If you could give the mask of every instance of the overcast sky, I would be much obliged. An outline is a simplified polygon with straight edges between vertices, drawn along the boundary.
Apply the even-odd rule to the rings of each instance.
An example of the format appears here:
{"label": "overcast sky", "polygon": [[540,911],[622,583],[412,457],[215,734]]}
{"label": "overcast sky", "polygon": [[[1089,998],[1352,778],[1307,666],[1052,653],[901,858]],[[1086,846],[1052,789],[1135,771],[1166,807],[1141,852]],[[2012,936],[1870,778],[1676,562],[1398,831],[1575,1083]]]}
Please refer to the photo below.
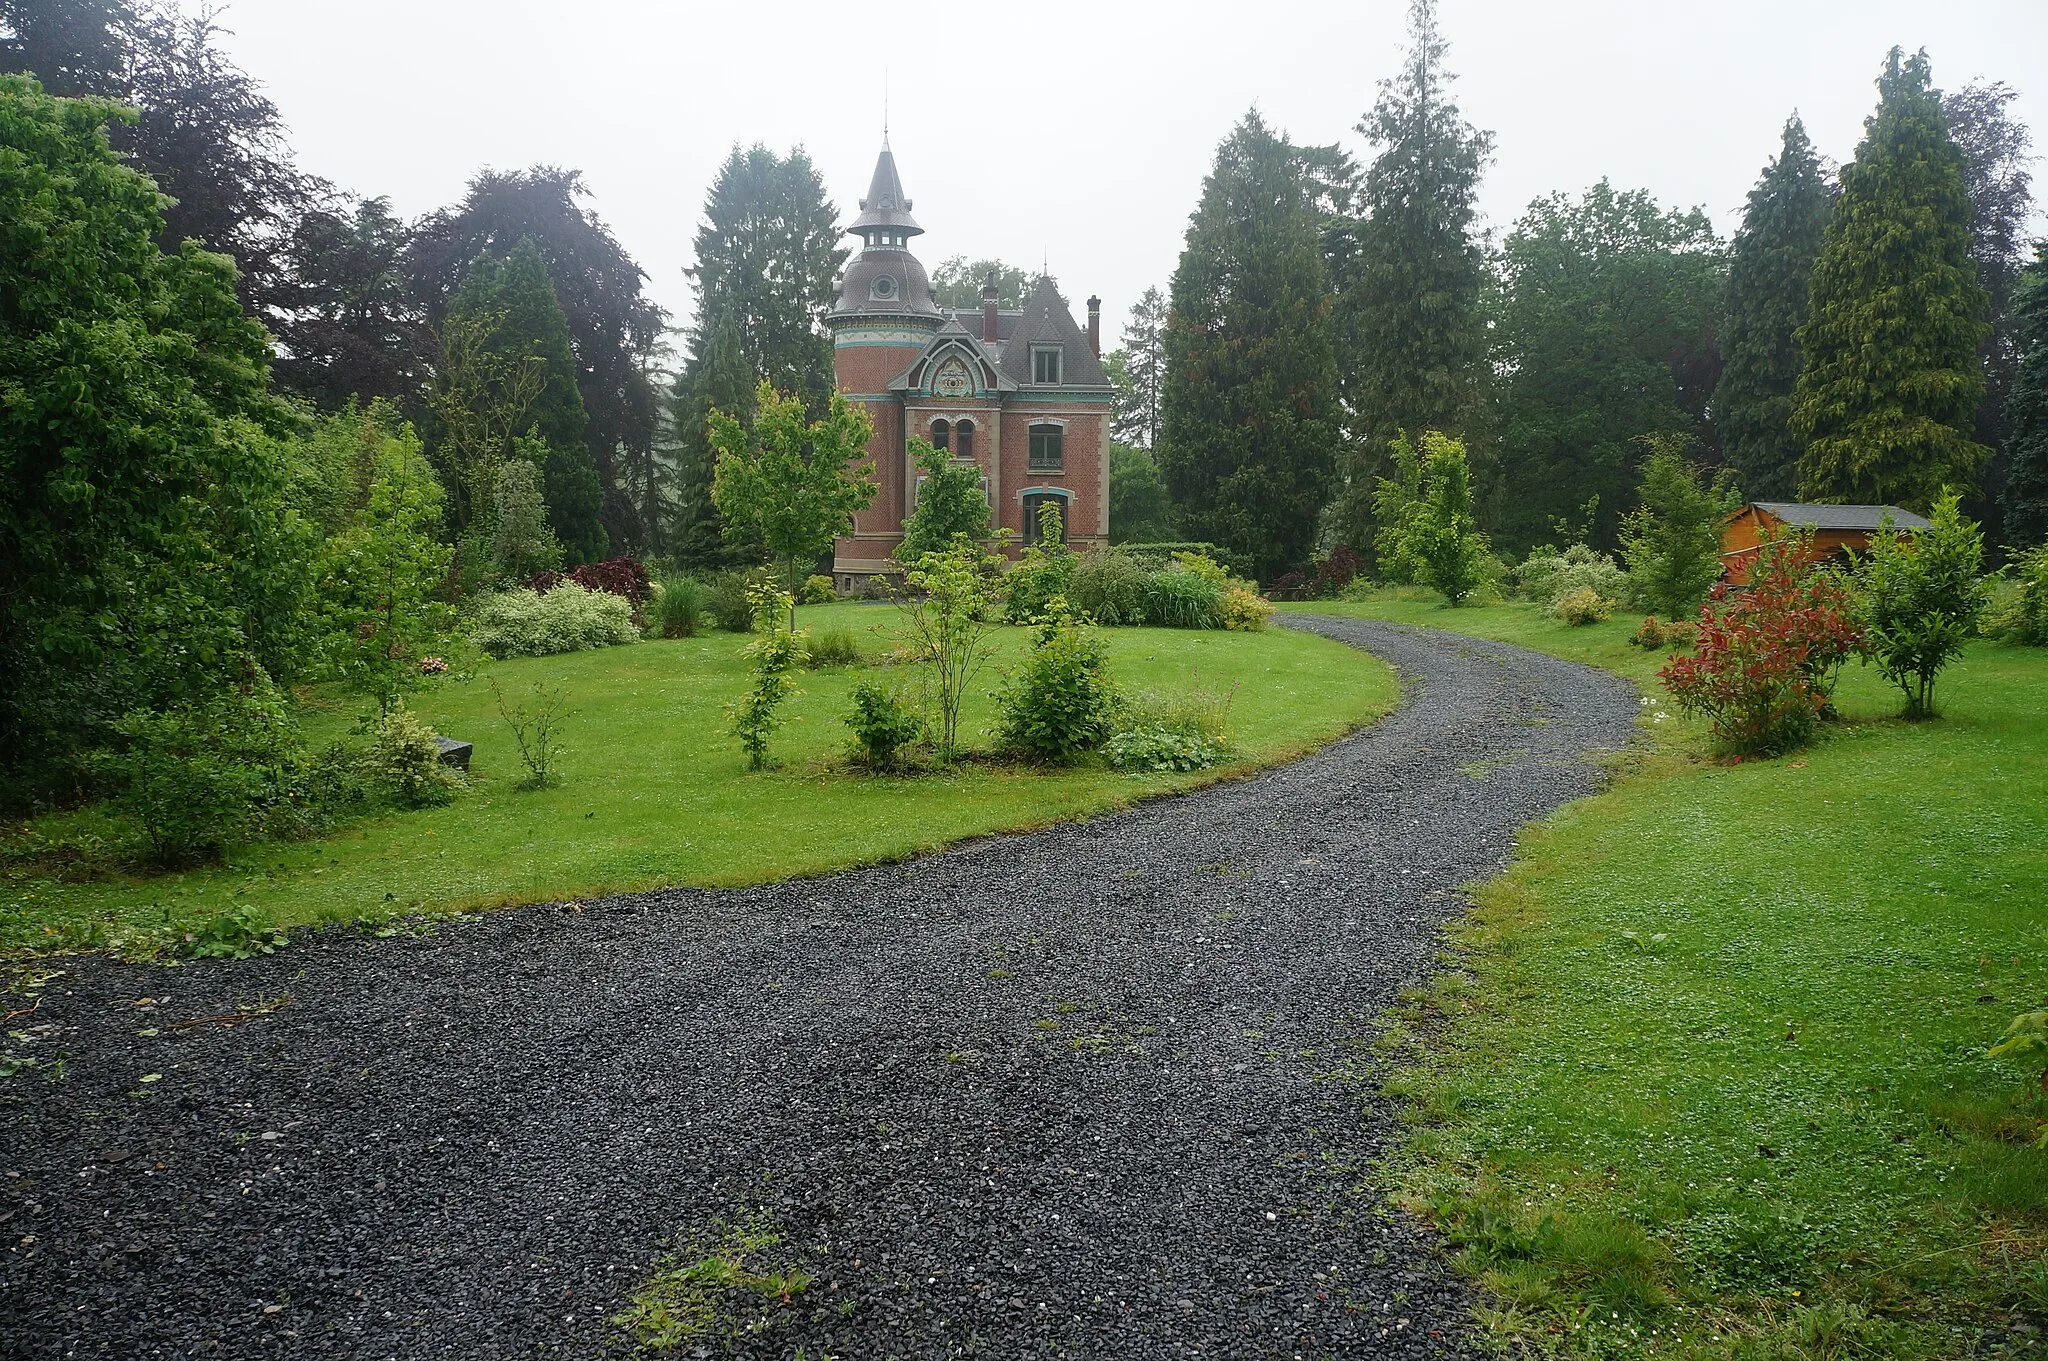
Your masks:
{"label": "overcast sky", "polygon": [[[1096,3],[665,3],[655,0],[233,0],[222,16],[228,48],[281,107],[304,167],[412,217],[457,198],[476,169],[557,162],[584,171],[595,208],[649,274],[649,292],[682,323],[689,318],[691,244],[710,177],[735,141],[809,149],[845,221],[867,185],[881,138],[886,70],[893,149],[925,235],[916,244],[928,267],[955,253],[1048,264],[1073,302],[1099,292],[1112,335],[1137,292],[1168,280],[1216,143],[1251,104],[1299,140],[1363,145],[1353,128],[1399,60],[1407,0]],[[1875,100],[1874,80],[1890,45],[1928,48],[1938,85],[2002,79],[2023,91],[2016,111],[2048,152],[2048,0],[1441,0],[1450,64],[1467,117],[1497,134],[1497,157],[1481,192],[1488,226],[1503,231],[1534,196],[1582,189],[1604,176],[1673,205],[1705,206],[1725,235],[1795,106],[1824,155],[1849,159]]]}

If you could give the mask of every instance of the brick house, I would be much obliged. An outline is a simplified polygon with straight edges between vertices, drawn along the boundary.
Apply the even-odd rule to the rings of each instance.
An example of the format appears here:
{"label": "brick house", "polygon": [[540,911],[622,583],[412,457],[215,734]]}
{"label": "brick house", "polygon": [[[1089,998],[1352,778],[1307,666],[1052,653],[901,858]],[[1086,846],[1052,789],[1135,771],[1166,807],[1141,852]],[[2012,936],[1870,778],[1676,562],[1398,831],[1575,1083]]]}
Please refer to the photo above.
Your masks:
{"label": "brick house", "polygon": [[1039,509],[1048,499],[1060,505],[1068,542],[1083,549],[1108,543],[1108,460],[1112,387],[1100,361],[1100,299],[1091,296],[1085,333],[1050,277],[1039,277],[1020,310],[1001,309],[994,283],[985,286],[979,309],[941,309],[922,265],[907,247],[920,233],[885,139],[867,196],[848,232],[863,241],[840,278],[838,299],[825,321],[833,337],[836,386],[871,415],[875,433],[869,446],[880,491],[834,546],[834,575],[841,590],[855,589],[870,576],[901,570],[891,556],[915,503],[918,471],[907,451],[907,440],[918,436],[981,470],[996,529],[1011,529],[1019,546],[1037,538]]}

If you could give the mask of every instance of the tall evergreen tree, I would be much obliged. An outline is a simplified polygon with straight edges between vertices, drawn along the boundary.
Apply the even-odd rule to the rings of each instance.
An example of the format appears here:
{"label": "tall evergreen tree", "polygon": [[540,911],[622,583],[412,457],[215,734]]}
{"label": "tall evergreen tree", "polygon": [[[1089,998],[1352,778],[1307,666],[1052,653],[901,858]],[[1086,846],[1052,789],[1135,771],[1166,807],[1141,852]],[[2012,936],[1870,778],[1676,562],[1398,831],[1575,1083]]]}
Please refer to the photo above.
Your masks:
{"label": "tall evergreen tree", "polygon": [[2048,242],[2039,242],[2016,291],[2013,334],[2020,357],[2005,412],[2009,431],[2010,475],[2004,489],[2005,541],[2012,546],[2029,546],[2048,541]]}
{"label": "tall evergreen tree", "polygon": [[328,410],[342,410],[359,398],[415,404],[429,375],[432,342],[422,313],[410,291],[404,267],[412,232],[391,212],[388,201],[377,197],[352,204],[325,204],[300,216],[286,248],[287,269],[269,321],[281,344],[275,373],[279,387]]}
{"label": "tall evergreen tree", "polygon": [[1399,75],[1380,83],[1378,101],[1356,128],[1380,152],[1364,173],[1362,205],[1366,217],[1338,300],[1339,370],[1352,427],[1336,527],[1341,538],[1356,549],[1370,545],[1372,490],[1392,440],[1405,430],[1418,438],[1424,429],[1463,434],[1486,350],[1481,295],[1487,261],[1474,226],[1478,183],[1492,151],[1493,136],[1468,123],[1452,96],[1435,0],[1411,0],[1407,59]]}
{"label": "tall evergreen tree", "polygon": [[1303,152],[1252,111],[1222,143],[1192,220],[1173,280],[1166,334],[1159,459],[1183,533],[1225,546],[1269,577],[1306,562],[1331,475],[1338,411],[1330,290]]}
{"label": "tall evergreen tree", "polygon": [[[602,520],[603,492],[585,440],[587,417],[576,380],[578,375],[569,327],[537,244],[524,238],[504,258],[483,257],[474,263],[451,305],[443,333],[474,328],[475,362],[494,360],[512,370],[537,369],[542,377],[523,397],[521,410],[508,418],[510,438],[496,452],[498,456],[523,456],[531,449],[540,464],[550,525],[572,563],[601,559],[609,546]],[[491,500],[479,486],[471,517],[482,514]],[[506,400],[501,393],[483,400]]]}
{"label": "tall evergreen tree", "polygon": [[1940,98],[1951,136],[1963,154],[1964,182],[1971,204],[1972,256],[1987,297],[1988,330],[1980,350],[1987,387],[1974,421],[1975,438],[1992,450],[1973,494],[1964,498],[1965,512],[1984,523],[1989,539],[2007,541],[2001,522],[2001,491],[2010,472],[2009,430],[2004,415],[2021,359],[2015,304],[2016,290],[2028,257],[2025,228],[2033,207],[2031,191],[2031,132],[2010,111],[2019,93],[2002,83],[1973,82]]}
{"label": "tall evergreen tree", "polygon": [[1132,306],[1119,349],[1104,359],[1111,367],[1118,395],[1112,418],[1112,439],[1127,446],[1150,450],[1157,446],[1161,393],[1165,367],[1164,338],[1167,310],[1165,298],[1156,287],[1148,287]]}
{"label": "tall evergreen tree", "polygon": [[[659,400],[648,362],[662,339],[668,315],[643,294],[645,274],[598,216],[581,204],[589,195],[578,170],[537,166],[516,172],[484,171],[471,181],[462,203],[432,214],[418,225],[410,258],[413,286],[430,322],[438,327],[478,258],[508,258],[523,239],[534,242],[567,325],[574,361],[573,373],[586,416],[582,439],[600,478],[604,526],[620,548],[644,544],[650,536],[626,488],[646,482],[658,424]],[[579,549],[564,536],[573,556]]]}
{"label": "tall evergreen tree", "polygon": [[1832,193],[1823,167],[1796,112],[1786,121],[1779,155],[1769,163],[1749,195],[1742,224],[1732,243],[1726,318],[1721,340],[1724,367],[1712,404],[1726,462],[1737,470],[1747,494],[1759,500],[1790,500],[1798,494],[1797,465],[1803,446],[1790,427],[1792,396],[1802,364],[1796,333],[1807,321],[1810,278],[1832,207]]}
{"label": "tall evergreen tree", "polygon": [[835,280],[847,253],[820,175],[801,147],[782,157],[760,145],[732,149],[708,193],[691,275],[698,289],[697,313],[688,333],[688,358],[670,397],[678,460],[678,554],[693,562],[724,561],[736,547],[726,544],[712,495],[714,452],[706,421],[714,409],[750,421],[759,382],[798,397],[813,417],[823,416],[832,390],[832,351],[821,320],[835,299]]}
{"label": "tall evergreen tree", "polygon": [[1962,155],[1948,133],[1924,50],[1908,59],[1894,47],[1879,82],[1880,101],[1852,163],[1842,169],[1842,192],[1823,239],[1812,282],[1810,319],[1798,335],[1806,362],[1794,395],[1793,429],[1808,445],[1800,466],[1802,495],[1827,502],[1894,503],[1925,513],[1946,486],[1968,487],[1989,452],[1970,436],[1985,383],[1978,352],[1984,338],[1986,298],[1971,255],[1971,207],[1964,183]]}
{"label": "tall evergreen tree", "polygon": [[1632,502],[1644,451],[1639,436],[1671,432],[1700,438],[1713,384],[1708,377],[1725,289],[1725,253],[1704,212],[1663,209],[1644,191],[1617,192],[1603,180],[1578,200],[1559,194],[1533,203],[1504,242],[1494,292],[1494,365],[1503,376],[1497,392],[1498,485],[1491,490],[1500,539],[1517,551],[1548,539],[1559,521],[1582,521],[1588,504],[1597,498],[1589,531],[1595,546],[1609,549],[1617,543],[1621,515]]}

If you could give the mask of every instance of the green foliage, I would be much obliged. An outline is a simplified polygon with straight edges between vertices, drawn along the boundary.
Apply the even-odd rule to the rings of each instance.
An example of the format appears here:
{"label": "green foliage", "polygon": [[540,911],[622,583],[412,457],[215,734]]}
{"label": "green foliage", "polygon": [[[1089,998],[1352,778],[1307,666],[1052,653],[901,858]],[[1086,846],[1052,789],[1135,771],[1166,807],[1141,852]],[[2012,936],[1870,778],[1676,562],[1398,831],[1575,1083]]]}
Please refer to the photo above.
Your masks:
{"label": "green foliage", "polygon": [[1111,735],[1120,698],[1108,674],[1106,649],[1100,634],[1089,625],[1053,614],[1037,626],[1027,659],[999,700],[999,739],[1004,749],[1055,764],[1067,764],[1100,747]]}
{"label": "green foliage", "polygon": [[169,866],[216,858],[256,831],[263,803],[285,783],[298,746],[284,694],[254,670],[246,681],[162,711],[132,711],[113,726],[125,744],[108,762],[117,788],[116,803],[142,827],[155,862]]}
{"label": "green foliage", "polygon": [[1142,590],[1142,620],[1147,626],[1161,628],[1218,629],[1223,627],[1222,609],[1225,587],[1216,577],[1177,562],[1147,575]]}
{"label": "green foliage", "polygon": [[742,655],[750,662],[754,684],[742,698],[727,706],[730,727],[749,757],[749,769],[760,770],[767,765],[767,742],[772,733],[786,721],[779,711],[785,702],[800,694],[791,675],[804,666],[807,656],[806,638],[784,622],[793,618],[793,605],[788,593],[767,582],[757,584],[751,593],[757,630],[765,634],[744,647]]}
{"label": "green foliage", "polygon": [[1380,580],[1391,585],[1415,585],[1421,580],[1425,568],[1414,553],[1410,532],[1424,497],[1422,455],[1403,431],[1390,442],[1388,452],[1392,475],[1378,477],[1372,495],[1372,546]]}
{"label": "green foliage", "polygon": [[979,308],[983,301],[982,290],[990,274],[995,276],[998,289],[998,306],[1012,310],[1021,308],[1032,287],[1034,272],[990,258],[969,261],[963,254],[944,259],[932,272],[931,279],[938,306],[942,308]]}
{"label": "green foliage", "polygon": [[755,627],[753,592],[766,580],[765,569],[750,570],[731,570],[719,573],[711,578],[707,588],[707,612],[714,625],[722,631],[737,633],[751,633]]}
{"label": "green foliage", "polygon": [[711,612],[711,591],[695,577],[684,573],[677,573],[664,578],[653,604],[653,612],[661,638],[692,638]]}
{"label": "green foliage", "polygon": [[963,534],[978,541],[990,537],[990,509],[979,466],[970,462],[955,463],[946,451],[938,450],[922,439],[912,438],[907,447],[920,472],[913,511],[903,525],[904,536],[895,556],[907,564],[950,543],[955,534]]}
{"label": "green foliage", "polygon": [[854,513],[868,506],[878,489],[865,450],[874,428],[866,412],[833,392],[824,418],[807,422],[802,398],[777,392],[765,379],[756,391],[752,426],[723,411],[713,410],[709,417],[710,441],[717,454],[712,495],[729,531],[756,535],[783,564],[793,630],[795,596],[806,567],[831,550],[836,536],[848,530]]}
{"label": "green foliage", "polygon": [[1202,685],[1198,675],[1191,687],[1164,695],[1148,694],[1121,711],[1117,730],[1103,750],[1113,768],[1157,772],[1202,770],[1227,760],[1232,749],[1228,736],[1228,717],[1237,689],[1219,692]]}
{"label": "green foliage", "polygon": [[1714,417],[1725,455],[1753,499],[1795,500],[1799,481],[1797,465],[1805,445],[1791,429],[1792,397],[1803,365],[1797,334],[1808,321],[1810,280],[1833,203],[1827,175],[1796,112],[1785,123],[1780,153],[1766,167],[1750,194],[1730,255],[1727,314],[1720,340],[1724,366],[1714,394]]}
{"label": "green foliage", "polygon": [[1065,547],[1059,503],[1049,499],[1040,505],[1037,538],[1025,548],[1019,560],[1005,576],[1005,617],[1011,623],[1032,623],[1063,607],[1080,564],[1080,555]]}
{"label": "green foliage", "polygon": [[1110,542],[1161,540],[1171,535],[1171,504],[1166,484],[1151,452],[1119,443],[1111,444],[1109,466]]}
{"label": "green foliage", "polygon": [[1219,607],[1219,618],[1224,629],[1239,632],[1258,632],[1267,628],[1275,611],[1272,603],[1259,594],[1251,584],[1235,579],[1226,581]]}
{"label": "green foliage", "polygon": [[1609,556],[1582,544],[1573,544],[1561,553],[1550,545],[1538,546],[1511,574],[1516,594],[1544,606],[1551,606],[1566,594],[1587,589],[1609,600],[1627,599],[1634,593],[1627,573]]}
{"label": "green foliage", "polygon": [[863,681],[854,687],[850,695],[851,707],[845,721],[856,740],[861,759],[872,769],[883,771],[894,769],[901,749],[916,740],[922,730],[922,719],[898,689],[877,681]]}
{"label": "green foliage", "polygon": [[447,627],[449,611],[437,600],[451,563],[451,551],[434,537],[442,518],[442,492],[409,426],[378,437],[368,459],[369,487],[363,504],[320,549],[315,566],[322,642],[320,652],[327,673],[389,711],[402,695],[425,683],[419,664],[433,639]]}
{"label": "green foliage", "polygon": [[499,574],[518,582],[542,572],[560,568],[564,550],[547,523],[547,509],[542,491],[539,467],[521,446],[527,441],[514,441],[521,454],[506,461],[498,476],[490,543],[490,557]]}
{"label": "green foliage", "polygon": [[1934,681],[1976,633],[1989,599],[1989,584],[1982,577],[1982,537],[1980,528],[1961,515],[1958,496],[1950,491],[1935,501],[1928,528],[1909,535],[1896,530],[1886,515],[1856,567],[1857,602],[1865,634],[1865,648],[1885,678],[1903,691],[1907,717],[1932,717]]}
{"label": "green foliage", "polygon": [[827,604],[835,600],[837,595],[832,576],[824,574],[812,574],[806,578],[802,585],[798,603],[806,605]]}
{"label": "green foliage", "polygon": [[732,150],[707,193],[702,224],[695,238],[697,314],[688,332],[688,359],[671,395],[671,420],[679,438],[678,551],[685,563],[707,566],[757,559],[758,543],[744,527],[726,527],[713,495],[717,454],[708,419],[714,409],[750,422],[758,383],[798,396],[809,412],[823,413],[834,384],[831,342],[818,322],[834,302],[836,277],[848,253],[838,245],[841,233],[819,173],[802,148],[782,156],[759,144]]}
{"label": "green foliage", "polygon": [[1380,82],[1378,100],[1357,128],[1379,152],[1365,171],[1360,215],[1366,220],[1354,257],[1338,281],[1339,376],[1353,427],[1345,490],[1336,507],[1336,532],[1342,542],[1362,549],[1371,542],[1376,524],[1370,494],[1397,437],[1427,429],[1461,433],[1474,406],[1487,345],[1481,297],[1486,271],[1485,251],[1475,224],[1479,178],[1492,153],[1493,136],[1467,123],[1452,95],[1435,0],[1411,0],[1407,57],[1398,76]]}
{"label": "green foliage", "polygon": [[1463,443],[1434,430],[1423,435],[1422,497],[1410,506],[1401,539],[1401,551],[1416,562],[1420,580],[1443,594],[1449,606],[1458,607],[1486,580],[1490,554],[1485,536],[1479,532],[1472,514],[1471,476]]}
{"label": "green foliage", "polygon": [[2017,293],[2012,324],[2016,348],[2021,356],[2005,410],[2010,436],[2010,474],[2004,494],[2006,541],[2015,545],[2048,542],[2048,241],[2036,246],[2035,258],[2027,267]]}
{"label": "green foliage", "polygon": [[[714,1244],[669,1258],[633,1293],[628,1307],[611,1319],[641,1353],[666,1352],[694,1343],[733,1341],[756,1336],[775,1326],[795,1297],[806,1291],[813,1277],[787,1264],[771,1265],[783,1243],[783,1235],[765,1216],[753,1216],[728,1231]],[[708,1346],[695,1349],[709,1355]]]}
{"label": "green foliage", "polygon": [[1704,486],[1696,468],[1685,457],[1683,439],[1663,437],[1650,440],[1653,452],[1644,466],[1640,507],[1623,522],[1622,551],[1628,566],[1630,591],[1635,602],[1674,620],[1695,612],[1722,573],[1720,527],[1723,518],[1742,504],[1742,495],[1725,475],[1710,488]]}
{"label": "green foliage", "polygon": [[436,731],[402,705],[387,712],[378,723],[363,759],[364,772],[383,794],[401,806],[413,809],[447,805],[463,782],[459,776],[441,761]]}
{"label": "green foliage", "polygon": [[622,597],[605,591],[589,591],[577,583],[564,581],[545,593],[520,588],[484,598],[475,608],[472,638],[493,659],[546,655],[635,642],[640,635],[632,620],[631,604]]}
{"label": "green foliage", "polygon": [[1602,548],[1618,542],[1619,514],[1635,488],[1639,435],[1697,432],[1709,403],[1714,331],[1722,308],[1725,252],[1703,210],[1663,211],[1645,191],[1618,192],[1603,180],[1576,201],[1560,194],[1536,201],[1510,231],[1500,258],[1494,322],[1494,367],[1505,375],[1498,391],[1500,538],[1518,551],[1543,539],[1555,519],[1570,516],[1596,495],[1600,506],[1589,540]]}
{"label": "green foliage", "polygon": [[1103,626],[1136,625],[1144,621],[1145,587],[1149,572],[1138,559],[1118,549],[1076,555],[1071,579],[1066,586],[1066,598],[1073,608]]}
{"label": "green foliage", "polygon": [[1988,453],[1970,437],[1985,378],[1977,353],[1985,334],[1986,299],[1970,254],[1971,205],[1964,186],[1962,157],[1948,132],[1924,51],[1907,60],[1895,47],[1879,80],[1880,102],[1852,163],[1842,169],[1842,193],[1826,229],[1812,278],[1810,319],[1798,334],[1806,362],[1796,389],[1791,424],[1806,448],[1800,467],[1802,495],[1810,499],[1901,505],[1924,513],[1946,485],[1968,485]]}
{"label": "green foliage", "polygon": [[251,654],[268,673],[289,679],[301,659],[311,537],[289,503],[283,408],[267,395],[269,341],[241,309],[232,262],[188,243],[172,256],[158,250],[163,204],[154,185],[111,150],[101,129],[116,114],[106,105],[48,98],[31,79],[0,75],[0,470],[0,750],[0,783],[56,792],[125,712],[196,702],[234,680],[239,657]]}
{"label": "green foliage", "polygon": [[1594,589],[1581,587],[1570,591],[1558,598],[1551,607],[1556,617],[1569,626],[1580,627],[1607,621],[1611,617],[1618,601],[1602,596]]}
{"label": "green foliage", "polygon": [[201,927],[183,934],[177,942],[176,953],[187,958],[244,959],[270,954],[289,945],[289,937],[284,930],[268,922],[255,906],[245,904],[215,914]]}
{"label": "green foliage", "polygon": [[560,740],[560,728],[576,711],[570,708],[566,693],[559,687],[550,687],[540,680],[534,683],[530,697],[515,704],[509,703],[494,676],[489,684],[500,716],[511,731],[527,774],[520,787],[536,791],[558,782],[558,772],[563,750]]}
{"label": "green foliage", "polygon": [[970,684],[985,662],[995,629],[993,617],[1001,596],[1000,559],[961,534],[944,549],[926,554],[905,575],[914,592],[908,602],[909,628],[918,660],[930,669],[936,713],[935,749],[940,761],[950,763],[959,757],[959,716]]}
{"label": "green foliage", "polygon": [[853,630],[843,626],[831,626],[816,631],[809,638],[807,664],[814,669],[862,665],[867,659]]}
{"label": "green foliage", "polygon": [[1338,409],[1331,294],[1304,162],[1310,152],[1277,135],[1253,111],[1220,146],[1172,281],[1158,456],[1177,520],[1191,536],[1214,541],[1243,556],[1263,580],[1306,561],[1332,472]]}
{"label": "green foliage", "polygon": [[[1150,453],[1157,448],[1165,367],[1164,337],[1167,320],[1167,301],[1158,288],[1148,286],[1133,304],[1118,348],[1103,357],[1116,391],[1112,420],[1112,533],[1116,524],[1115,451],[1118,446]],[[1157,537],[1165,537],[1164,506],[1162,501]],[[1134,524],[1145,520],[1144,512],[1134,507]]]}
{"label": "green foliage", "polygon": [[476,259],[451,303],[441,334],[444,363],[434,400],[440,453],[455,471],[467,501],[467,514],[456,517],[459,527],[484,526],[495,509],[497,474],[508,458],[522,456],[513,440],[529,435],[546,448],[540,465],[549,525],[571,564],[605,559],[609,539],[602,523],[603,489],[585,437],[588,418],[576,379],[579,371],[567,320],[536,241],[526,236],[504,256],[486,255]]}
{"label": "green foliage", "polygon": [[2048,543],[2043,543],[2016,557],[2008,566],[2015,588],[1992,622],[1989,630],[2011,641],[2034,646],[2048,646]]}

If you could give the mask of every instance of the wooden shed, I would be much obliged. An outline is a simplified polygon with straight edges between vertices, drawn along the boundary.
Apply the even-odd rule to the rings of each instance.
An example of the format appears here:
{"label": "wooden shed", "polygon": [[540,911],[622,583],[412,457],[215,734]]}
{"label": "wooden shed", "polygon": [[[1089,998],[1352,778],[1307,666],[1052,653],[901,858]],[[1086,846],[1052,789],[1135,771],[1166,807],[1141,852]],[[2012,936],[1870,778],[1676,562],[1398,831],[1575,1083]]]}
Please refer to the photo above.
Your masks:
{"label": "wooden shed", "polygon": [[1847,550],[1866,548],[1886,515],[1899,530],[1917,530],[1929,526],[1926,518],[1894,506],[1749,502],[1723,520],[1721,538],[1724,579],[1735,585],[1745,582],[1761,544],[1794,528],[1811,528],[1817,556],[1844,558]]}

